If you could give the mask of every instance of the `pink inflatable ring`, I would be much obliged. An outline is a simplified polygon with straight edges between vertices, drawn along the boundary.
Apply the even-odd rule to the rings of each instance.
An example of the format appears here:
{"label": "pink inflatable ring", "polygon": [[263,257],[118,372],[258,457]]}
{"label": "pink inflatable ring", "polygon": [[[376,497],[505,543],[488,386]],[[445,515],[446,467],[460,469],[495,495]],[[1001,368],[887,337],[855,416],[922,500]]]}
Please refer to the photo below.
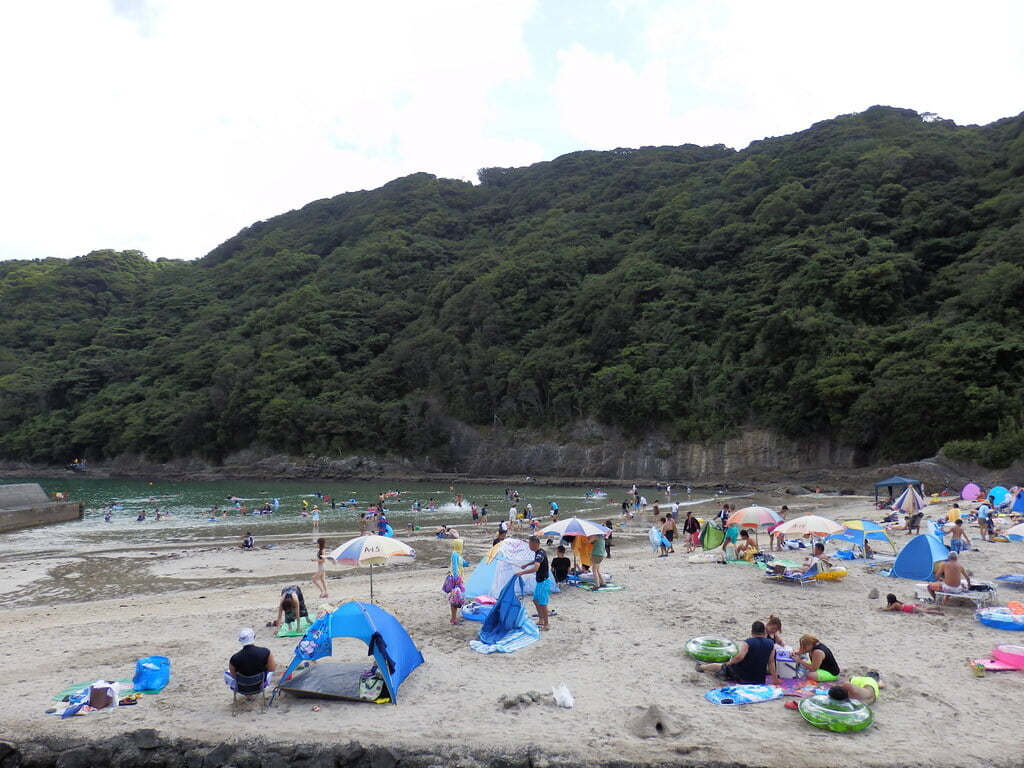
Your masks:
{"label": "pink inflatable ring", "polygon": [[996,660],[1019,669],[1024,669],[1024,646],[1011,644],[999,644],[993,650],[993,656]]}

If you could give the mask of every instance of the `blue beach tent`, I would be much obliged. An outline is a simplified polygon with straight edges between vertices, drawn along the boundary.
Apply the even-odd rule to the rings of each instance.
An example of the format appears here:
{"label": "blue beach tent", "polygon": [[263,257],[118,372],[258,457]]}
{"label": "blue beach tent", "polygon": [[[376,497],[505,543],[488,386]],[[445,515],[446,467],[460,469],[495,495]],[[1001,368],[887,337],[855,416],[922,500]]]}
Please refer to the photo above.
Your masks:
{"label": "blue beach tent", "polygon": [[[391,702],[397,704],[398,689],[410,673],[425,660],[404,627],[393,615],[373,604],[350,601],[340,605],[337,609],[315,621],[300,641],[277,689],[301,696],[327,698],[359,699],[358,688],[360,673],[367,664],[317,664],[292,676],[303,661],[311,661],[332,656],[333,638],[355,638],[367,644],[369,655],[373,656]],[[355,667],[354,675],[349,671],[339,674],[323,671],[332,667],[338,669],[345,667]],[[300,681],[304,678],[310,678],[304,685]]]}
{"label": "blue beach tent", "polygon": [[913,579],[917,581],[931,581],[934,576],[935,564],[946,560],[948,556],[949,550],[936,536],[922,533],[917,535],[910,540],[899,553],[888,575],[894,577]]}
{"label": "blue beach tent", "polygon": [[1017,495],[1014,503],[1011,508],[1011,511],[1017,513],[1024,513],[1024,491],[1019,491]]}

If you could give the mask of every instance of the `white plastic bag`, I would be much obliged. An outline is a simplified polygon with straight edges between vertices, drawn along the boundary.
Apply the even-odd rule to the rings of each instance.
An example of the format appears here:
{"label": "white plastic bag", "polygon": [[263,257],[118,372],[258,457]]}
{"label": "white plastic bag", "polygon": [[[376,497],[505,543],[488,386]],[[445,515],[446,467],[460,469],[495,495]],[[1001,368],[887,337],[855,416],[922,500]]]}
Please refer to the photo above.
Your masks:
{"label": "white plastic bag", "polygon": [[574,699],[566,685],[564,683],[560,683],[553,687],[552,691],[556,704],[561,707],[568,708],[572,708],[574,705]]}

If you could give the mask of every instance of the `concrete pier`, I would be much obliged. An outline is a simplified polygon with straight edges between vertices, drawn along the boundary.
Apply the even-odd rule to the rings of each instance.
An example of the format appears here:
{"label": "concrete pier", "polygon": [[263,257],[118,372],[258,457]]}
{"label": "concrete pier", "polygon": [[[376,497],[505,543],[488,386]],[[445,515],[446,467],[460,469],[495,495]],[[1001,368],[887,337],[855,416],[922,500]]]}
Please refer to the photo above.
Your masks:
{"label": "concrete pier", "polygon": [[51,500],[38,483],[18,483],[16,484],[0,484],[0,532],[22,528],[80,519],[84,516],[84,503],[64,500]]}

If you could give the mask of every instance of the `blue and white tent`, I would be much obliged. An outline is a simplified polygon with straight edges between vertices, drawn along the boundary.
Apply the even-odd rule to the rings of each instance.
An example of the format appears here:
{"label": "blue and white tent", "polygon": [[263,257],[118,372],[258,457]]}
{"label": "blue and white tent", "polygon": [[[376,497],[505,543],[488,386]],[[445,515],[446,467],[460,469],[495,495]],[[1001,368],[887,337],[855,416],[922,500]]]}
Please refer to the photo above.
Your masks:
{"label": "blue and white tent", "polygon": [[912,579],[919,581],[931,581],[934,577],[935,564],[947,559],[949,550],[938,538],[932,535],[922,533],[915,536],[907,543],[899,553],[888,575],[901,578]]}
{"label": "blue and white tent", "polygon": [[[391,702],[397,704],[398,689],[411,672],[425,660],[402,624],[392,615],[374,604],[351,601],[342,604],[333,612],[316,620],[299,642],[292,660],[284,674],[278,689],[310,697],[357,699],[359,672],[355,674],[356,688],[351,688],[351,675],[318,675],[318,679],[300,690],[291,686],[307,674],[305,670],[295,674],[300,663],[332,656],[334,638],[355,638],[364,642],[368,648],[368,654],[373,656]],[[343,686],[345,690],[328,690],[333,685]],[[326,667],[341,666],[327,663]],[[348,665],[361,667],[366,665]]]}

